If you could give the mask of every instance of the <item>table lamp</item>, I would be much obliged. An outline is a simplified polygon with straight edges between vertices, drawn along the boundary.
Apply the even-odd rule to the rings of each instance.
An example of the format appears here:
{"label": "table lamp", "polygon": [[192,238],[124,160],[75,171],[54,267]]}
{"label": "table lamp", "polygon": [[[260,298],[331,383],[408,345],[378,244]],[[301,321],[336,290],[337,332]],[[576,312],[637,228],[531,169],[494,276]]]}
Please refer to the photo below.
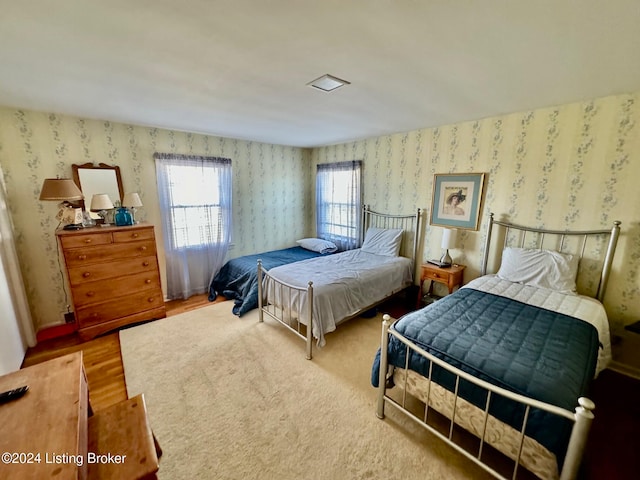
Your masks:
{"label": "table lamp", "polygon": [[44,180],[39,198],[39,200],[46,201],[59,201],[59,211],[56,217],[61,223],[65,223],[65,228],[80,228],[82,223],[82,210],[79,208],[72,208],[71,201],[82,200],[84,196],[81,191],[71,179],[61,178],[49,178]]}
{"label": "table lamp", "polygon": [[457,236],[457,230],[453,229],[449,229],[445,228],[443,230],[441,248],[445,251],[440,259],[441,266],[451,266],[453,262],[448,250],[455,247],[456,240]]}
{"label": "table lamp", "polygon": [[130,193],[125,193],[122,202],[122,206],[129,208],[131,211],[134,224],[139,223],[135,219],[135,213],[136,209],[143,206],[140,198],[138,193],[134,192]]}
{"label": "table lamp", "polygon": [[39,199],[40,200],[70,201],[83,199],[84,197],[81,191],[71,179],[61,178],[49,178],[44,180]]}
{"label": "table lamp", "polygon": [[107,193],[101,193],[99,194],[94,194],[91,201],[90,210],[97,213],[102,219],[105,226],[110,224],[106,220],[106,211],[115,208],[112,202]]}

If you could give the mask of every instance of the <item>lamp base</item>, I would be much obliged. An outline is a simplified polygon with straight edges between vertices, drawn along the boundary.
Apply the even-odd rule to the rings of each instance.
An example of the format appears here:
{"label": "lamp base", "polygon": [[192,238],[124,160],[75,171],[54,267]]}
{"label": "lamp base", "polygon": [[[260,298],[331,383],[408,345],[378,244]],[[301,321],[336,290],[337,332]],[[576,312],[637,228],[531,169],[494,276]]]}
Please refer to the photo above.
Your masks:
{"label": "lamp base", "polygon": [[97,212],[98,216],[99,215],[101,222],[99,221],[97,221],[98,224],[103,227],[110,226],[110,223],[106,220],[107,212],[106,210],[102,210]]}
{"label": "lamp base", "polygon": [[446,266],[450,267],[452,265],[453,261],[449,253],[447,248],[445,252],[440,259],[440,266]]}

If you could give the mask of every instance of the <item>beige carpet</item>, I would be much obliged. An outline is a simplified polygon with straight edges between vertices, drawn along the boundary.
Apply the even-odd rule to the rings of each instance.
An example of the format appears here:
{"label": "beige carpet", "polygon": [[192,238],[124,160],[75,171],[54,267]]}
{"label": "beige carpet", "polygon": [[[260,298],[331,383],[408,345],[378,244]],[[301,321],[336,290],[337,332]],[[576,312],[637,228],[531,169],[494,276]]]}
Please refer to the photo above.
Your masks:
{"label": "beige carpet", "polygon": [[271,321],[258,322],[256,310],[240,318],[232,316],[230,302],[224,302],[121,331],[120,340],[129,397],[144,392],[152,427],[164,451],[160,464],[160,479],[427,479],[490,478],[485,472],[390,407],[384,422],[375,416],[376,391],[369,383],[371,363],[380,341],[380,318],[352,320],[328,335],[326,348],[314,350],[314,361],[305,360],[304,343],[281,326]]}

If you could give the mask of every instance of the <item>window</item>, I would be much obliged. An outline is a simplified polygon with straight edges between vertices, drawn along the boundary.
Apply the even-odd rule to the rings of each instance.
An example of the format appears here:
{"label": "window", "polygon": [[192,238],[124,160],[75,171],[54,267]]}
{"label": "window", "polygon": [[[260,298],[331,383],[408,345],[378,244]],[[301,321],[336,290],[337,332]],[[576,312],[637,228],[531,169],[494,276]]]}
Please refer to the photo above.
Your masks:
{"label": "window", "polygon": [[319,164],[316,179],[316,202],[317,236],[335,243],[341,251],[359,247],[360,236],[361,188],[361,161],[352,161],[327,164]]}
{"label": "window", "polygon": [[162,216],[167,268],[167,295],[169,299],[184,298],[207,291],[210,280],[222,266],[230,243],[232,227],[231,197],[232,189],[231,160],[217,157],[205,157],[155,153],[160,207]]}
{"label": "window", "polygon": [[167,165],[167,173],[171,195],[170,214],[173,221],[173,241],[176,248],[196,247],[201,246],[209,238],[216,242],[225,236],[220,230],[222,226],[222,211],[220,199],[220,173],[217,168],[212,168],[205,166],[201,168],[193,165]]}
{"label": "window", "polygon": [[224,182],[225,170],[231,170],[231,160],[203,157],[198,161],[181,156],[162,159],[158,175],[163,174],[167,201],[166,209],[172,225],[171,232],[172,245],[176,248],[198,247],[212,243],[219,243],[228,236],[224,230],[230,226],[223,221],[223,203],[221,199],[224,196],[230,197],[230,179]]}

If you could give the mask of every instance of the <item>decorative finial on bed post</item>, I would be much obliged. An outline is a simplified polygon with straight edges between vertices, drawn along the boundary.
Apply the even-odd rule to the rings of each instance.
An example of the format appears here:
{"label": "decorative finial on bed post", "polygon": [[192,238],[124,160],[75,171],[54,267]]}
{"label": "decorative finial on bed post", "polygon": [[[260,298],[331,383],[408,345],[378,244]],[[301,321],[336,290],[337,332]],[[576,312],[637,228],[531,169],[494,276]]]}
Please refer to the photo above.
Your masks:
{"label": "decorative finial on bed post", "polygon": [[575,410],[575,421],[570,438],[564,463],[560,478],[562,480],[576,478],[580,467],[582,457],[586,446],[587,438],[594,416],[593,411],[595,404],[589,399],[581,396],[578,400],[579,405]]}

